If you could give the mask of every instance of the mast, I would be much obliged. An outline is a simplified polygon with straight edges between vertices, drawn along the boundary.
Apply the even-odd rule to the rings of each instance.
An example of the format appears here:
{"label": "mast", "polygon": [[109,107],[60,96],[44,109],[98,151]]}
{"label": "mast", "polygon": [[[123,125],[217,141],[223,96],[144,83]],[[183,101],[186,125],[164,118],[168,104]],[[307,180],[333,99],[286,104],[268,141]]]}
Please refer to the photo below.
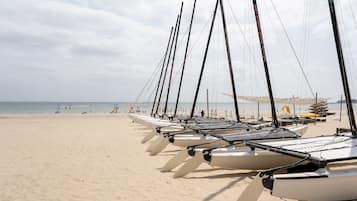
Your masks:
{"label": "mast", "polygon": [[180,28],[182,15],[183,7],[184,3],[182,1],[181,6],[180,13],[178,17],[177,27],[176,30],[175,34],[176,38],[175,39],[175,43],[174,48],[172,61],[171,65],[171,69],[169,79],[167,93],[165,105],[164,110],[164,114],[166,114],[167,110],[171,85],[173,71],[175,60],[177,48],[177,46],[179,35]]}
{"label": "mast", "polygon": [[157,89],[156,90],[154,99],[151,112],[151,116],[153,115],[156,102],[157,97],[159,90],[162,77],[165,66],[165,63],[169,47],[170,43],[173,30],[173,27],[171,27],[171,29],[169,39],[167,44],[166,49],[164,56],[164,58],[160,74],[157,86]]}
{"label": "mast", "polygon": [[206,46],[206,47],[203,60],[199,77],[198,83],[196,89],[195,95],[192,108],[191,111],[190,117],[193,118],[197,101],[198,96],[201,82],[202,81],[202,77],[206,62],[207,58],[208,50],[210,45],[210,41],[211,39],[214,26],[214,24],[218,7],[219,0],[217,0],[216,3],[214,10],[213,16],[212,20],[209,34],[208,39]]}
{"label": "mast", "polygon": [[357,137],[357,129],[354,114],[352,102],[351,97],[346,69],[344,61],[343,53],[339,30],[336,14],[334,0],[328,0],[331,19],[332,24],[333,28],[334,36],[338,58],[341,76],[345,95],[348,114],[351,131],[354,137]]}
{"label": "mast", "polygon": [[223,0],[219,0],[220,2],[220,7],[222,19],[222,21],[224,32],[226,48],[227,57],[228,61],[230,76],[233,94],[235,111],[236,117],[237,122],[240,122],[240,118],[238,108],[238,104],[236,90],[234,76],[232,64],[230,48],[228,35],[226,21],[224,9]]}
{"label": "mast", "polygon": [[177,97],[173,117],[175,117],[177,113],[178,106],[181,90],[183,77],[186,64],[187,57],[190,41],[191,34],[192,28],[194,17],[196,5],[196,0],[194,0],[194,2],[192,14],[190,22],[189,30],[188,35],[184,57],[184,62],[183,60],[181,75],[179,85]]}
{"label": "mast", "polygon": [[176,32],[178,21],[179,16],[178,16],[176,21],[175,28],[174,30],[172,39],[170,45],[168,57],[165,70],[164,75],[163,81],[160,93],[159,98],[158,104],[156,110],[156,115],[158,112],[160,104],[163,91],[165,83],[166,77],[170,62],[171,58],[172,48],[175,40]]}
{"label": "mast", "polygon": [[268,88],[269,97],[270,99],[271,109],[272,119],[272,123],[275,128],[277,128],[279,127],[279,123],[277,117],[275,103],[272,89],[269,71],[266,55],[264,41],[259,14],[259,12],[256,0],[253,0],[253,4],[255,15],[256,23],[258,31],[259,38],[261,50],[262,58],[265,71],[265,75]]}

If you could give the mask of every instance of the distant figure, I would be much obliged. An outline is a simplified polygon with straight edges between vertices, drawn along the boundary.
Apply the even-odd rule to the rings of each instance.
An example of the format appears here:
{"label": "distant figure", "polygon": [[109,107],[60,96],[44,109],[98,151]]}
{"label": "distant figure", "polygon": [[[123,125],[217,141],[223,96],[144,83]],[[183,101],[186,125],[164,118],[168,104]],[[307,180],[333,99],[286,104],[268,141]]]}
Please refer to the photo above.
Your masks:
{"label": "distant figure", "polygon": [[131,105],[130,104],[129,113],[134,113],[134,107]]}
{"label": "distant figure", "polygon": [[141,112],[140,107],[138,104],[136,107],[136,111],[134,112],[139,113]]}
{"label": "distant figure", "polygon": [[59,114],[60,112],[60,106],[61,105],[57,104],[57,111],[56,109],[55,114]]}
{"label": "distant figure", "polygon": [[201,112],[201,117],[204,117],[205,113],[203,109]]}
{"label": "distant figure", "polygon": [[117,104],[114,104],[113,107],[112,111],[109,113],[118,113],[119,106],[118,108]]}

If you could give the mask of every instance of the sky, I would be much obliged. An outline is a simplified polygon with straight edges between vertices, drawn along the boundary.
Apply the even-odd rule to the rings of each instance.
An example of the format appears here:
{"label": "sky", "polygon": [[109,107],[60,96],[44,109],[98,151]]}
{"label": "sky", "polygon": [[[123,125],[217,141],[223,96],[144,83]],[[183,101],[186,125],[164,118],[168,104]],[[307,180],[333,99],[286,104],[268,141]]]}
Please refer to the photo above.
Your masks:
{"label": "sky", "polygon": [[[102,0],[14,0],[10,1],[0,0],[0,75],[0,101],[134,101],[139,97],[138,101],[151,101],[161,65],[158,65],[164,54],[170,27],[174,25],[181,4],[180,0]],[[320,96],[335,100],[343,93],[329,15],[327,0],[258,0],[264,38],[274,93],[278,97],[313,97],[301,69],[305,72],[313,92],[317,92]],[[235,79],[238,95],[259,96],[267,95],[266,85],[251,1],[235,0],[224,0]],[[181,101],[188,102],[192,101],[202,61],[215,0],[197,0],[197,5],[187,63],[183,83]],[[199,100],[203,100],[205,89],[209,89],[211,100],[219,102],[231,100],[222,93],[232,93],[229,77],[220,12],[218,12],[203,78]],[[348,72],[353,96],[357,97],[356,67],[357,59],[357,2],[352,0],[337,0],[336,4]],[[172,101],[176,99],[178,80],[182,64],[193,0],[185,0],[176,58],[173,73],[173,83],[169,98]],[[144,92],[139,96],[140,92],[145,85]],[[164,95],[168,92],[165,86]]]}

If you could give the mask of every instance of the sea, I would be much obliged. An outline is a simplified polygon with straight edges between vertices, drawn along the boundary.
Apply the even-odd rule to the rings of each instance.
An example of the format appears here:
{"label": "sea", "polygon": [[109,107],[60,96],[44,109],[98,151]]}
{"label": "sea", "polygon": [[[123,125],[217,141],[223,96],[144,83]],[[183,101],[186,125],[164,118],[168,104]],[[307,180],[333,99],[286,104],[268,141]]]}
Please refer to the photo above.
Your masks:
{"label": "sea", "polygon": [[[140,103],[118,102],[0,102],[0,114],[43,114],[66,113],[82,114],[93,113],[109,113],[114,112],[121,113],[138,112],[146,114],[150,114],[152,107],[152,103]],[[262,113],[270,111],[270,105],[262,103],[258,105],[257,103],[239,103],[239,111],[243,113],[249,113],[256,114],[258,111]],[[226,113],[230,114],[235,111],[232,103],[209,103],[209,112]],[[191,111],[192,103],[181,103],[178,107],[178,113],[188,114]],[[309,105],[295,105],[295,112],[299,113],[308,111]],[[328,103],[329,110],[337,112],[340,110],[340,104],[336,103]],[[196,112],[207,110],[207,103],[198,103],[196,107]],[[168,114],[169,113],[173,112],[175,104],[169,103],[167,107]],[[277,104],[276,107],[278,112],[282,110],[283,104]],[[288,105],[293,113],[294,105]],[[344,103],[342,106],[342,111],[346,110]],[[161,104],[160,111],[164,107]]]}

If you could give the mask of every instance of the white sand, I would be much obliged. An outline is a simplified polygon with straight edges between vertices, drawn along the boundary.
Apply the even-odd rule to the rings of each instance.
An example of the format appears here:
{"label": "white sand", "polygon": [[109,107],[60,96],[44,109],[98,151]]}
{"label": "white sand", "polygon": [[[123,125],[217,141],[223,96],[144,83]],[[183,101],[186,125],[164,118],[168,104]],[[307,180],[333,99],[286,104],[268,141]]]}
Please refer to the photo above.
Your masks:
{"label": "white sand", "polygon": [[[98,115],[94,116],[64,115],[55,116],[54,115],[33,117],[29,116],[12,116],[8,118],[0,118],[0,201],[20,201],[70,201],[74,200],[93,201],[131,200],[135,201],[202,200],[206,201],[220,200],[224,201],[235,200],[251,180],[255,173],[214,169],[206,165],[195,172],[182,179],[172,179],[173,173],[162,173],[158,170],[165,162],[175,154],[175,148],[171,147],[157,156],[151,157],[145,151],[147,145],[139,144],[146,131],[138,125],[134,124],[125,116]],[[338,122],[330,119],[327,124],[318,124],[308,129],[308,136],[334,132]],[[266,190],[261,197],[261,201],[282,200],[272,197]]]}

